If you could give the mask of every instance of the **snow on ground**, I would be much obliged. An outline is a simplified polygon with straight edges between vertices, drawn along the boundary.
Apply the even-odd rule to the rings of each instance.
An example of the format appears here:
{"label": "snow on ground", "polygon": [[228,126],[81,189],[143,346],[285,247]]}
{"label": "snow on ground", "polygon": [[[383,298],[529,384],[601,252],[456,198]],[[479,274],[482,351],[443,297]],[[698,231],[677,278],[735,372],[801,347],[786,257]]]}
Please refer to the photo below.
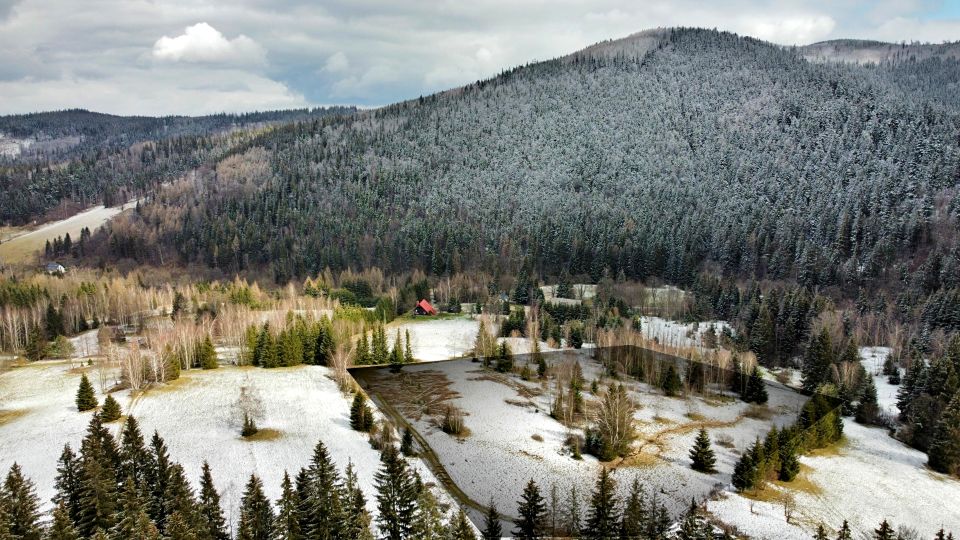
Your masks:
{"label": "snow on ground", "polygon": [[746,535],[755,540],[809,540],[813,535],[794,523],[786,523],[783,506],[775,503],[749,500],[731,491],[724,491],[714,500],[707,502],[707,511],[716,516],[720,516],[724,523],[736,527],[739,532]]}
{"label": "snow on ground", "polygon": [[859,351],[861,362],[868,373],[874,377],[874,382],[877,389],[878,403],[882,411],[893,417],[899,415],[899,409],[897,405],[897,394],[900,386],[890,384],[887,377],[882,372],[884,362],[891,352],[891,347],[861,347]]}
{"label": "snow on ground", "polygon": [[390,324],[386,329],[388,343],[392,346],[398,329],[402,337],[409,330],[413,355],[418,361],[429,362],[465,356],[468,352],[472,350],[479,327],[479,320],[467,316],[434,318],[425,317],[406,319]]}
{"label": "snow on ground", "polygon": [[802,492],[796,493],[796,502],[804,514],[818,517],[835,529],[845,518],[855,530],[873,530],[884,518],[897,527],[903,525],[916,528],[923,538],[932,538],[941,526],[957,534],[960,530],[960,504],[955,504],[960,498],[960,480],[933,472],[925,468],[927,457],[921,452],[911,448],[892,438],[885,429],[860,425],[848,419],[844,426],[846,445],[841,448],[839,455],[800,458],[802,463],[812,468],[808,478],[823,491],[815,495]]}
{"label": "snow on ground", "polygon": [[[404,367],[405,372],[440,370],[451,380],[450,389],[461,394],[451,402],[466,412],[465,423],[470,433],[463,441],[444,433],[425,417],[419,420],[408,418],[429,443],[456,484],[474,500],[485,503],[493,496],[502,512],[513,514],[524,484],[532,477],[547,491],[553,483],[565,492],[573,481],[580,487],[594,484],[599,465],[597,460],[589,455],[578,462],[565,452],[564,443],[572,431],[549,416],[552,396],[536,382],[523,382],[512,376],[509,384],[502,381],[501,376],[482,369],[478,363],[463,361]],[[635,475],[649,489],[655,490],[675,515],[687,507],[692,495],[702,500],[715,486],[729,484],[738,451],[766,432],[773,422],[782,425],[793,422],[805,398],[782,387],[770,387],[772,419],[754,419],[743,415],[749,406],[739,401],[669,398],[643,384],[629,383],[632,396],[641,406],[636,416],[646,455],[620,465],[614,474],[620,489],[625,492]],[[690,470],[688,453],[700,422],[706,422],[712,439],[725,438],[734,448],[716,445],[719,474],[707,475]],[[580,350],[547,355],[548,363],[558,363],[566,359],[579,359],[589,382],[603,370]],[[585,400],[593,399],[588,386],[584,393]]]}
{"label": "snow on ground", "polygon": [[689,347],[700,346],[702,334],[712,325],[718,337],[724,328],[729,328],[729,324],[724,321],[708,321],[698,323],[698,329],[693,332],[693,323],[684,323],[668,320],[658,317],[641,317],[641,332],[649,339],[655,339],[661,344],[676,347]]}
{"label": "snow on ground", "polygon": [[[370,509],[375,514],[374,474],[379,467],[379,453],[368,444],[367,436],[349,428],[350,397],[341,394],[323,366],[272,369],[225,367],[210,371],[194,370],[183,372],[180,379],[131,399],[129,392],[114,393],[124,410],[136,416],[147,439],[156,429],[167,443],[172,459],[182,464],[196,488],[203,460],[209,461],[217,488],[221,491],[225,515],[235,523],[243,487],[252,472],[262,478],[267,496],[277,500],[284,469],[292,475],[309,462],[316,442],[322,439],[341,472],[352,459]],[[3,475],[13,462],[19,463],[35,484],[45,512],[51,509],[56,463],[65,442],[77,450],[92,414],[76,412],[74,399],[81,372],[71,368],[69,362],[39,362],[0,373],[0,465]],[[236,404],[242,385],[255,389],[262,403],[263,418],[257,423],[266,436],[261,440],[245,440],[239,436],[240,427]],[[438,484],[426,466],[416,459],[410,461],[427,483]],[[453,502],[440,488],[434,491],[443,504]],[[89,370],[91,380],[97,388],[95,367]],[[122,424],[110,424],[116,436]]]}
{"label": "snow on ground", "polygon": [[545,285],[540,287],[545,300],[557,303],[563,303],[578,304],[583,300],[594,298],[596,295],[597,284],[572,284],[573,298],[571,299],[556,297],[556,291],[557,285]]}
{"label": "snow on ground", "polygon": [[[50,500],[54,493],[54,481],[56,474],[56,462],[66,442],[76,450],[91,418],[91,413],[81,413],[76,410],[75,396],[83,370],[72,369],[70,361],[43,361],[13,368],[0,374],[0,472],[4,475],[14,462],[20,464],[26,474],[35,482],[38,495],[45,510],[51,509]],[[87,372],[96,390],[100,391],[95,369],[90,367]],[[102,402],[103,396],[98,393],[98,400]]]}
{"label": "snow on ground", "polygon": [[98,337],[98,330],[90,330],[68,339],[74,348],[73,358],[85,358],[100,355],[100,347]]}

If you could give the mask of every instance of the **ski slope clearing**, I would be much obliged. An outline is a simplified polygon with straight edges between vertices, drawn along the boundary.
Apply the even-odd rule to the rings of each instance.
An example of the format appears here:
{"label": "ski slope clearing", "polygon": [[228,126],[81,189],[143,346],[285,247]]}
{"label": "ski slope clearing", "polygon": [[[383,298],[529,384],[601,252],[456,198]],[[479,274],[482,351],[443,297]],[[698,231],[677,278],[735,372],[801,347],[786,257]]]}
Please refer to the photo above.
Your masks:
{"label": "ski slope clearing", "polygon": [[440,317],[426,317],[404,318],[387,326],[386,330],[388,342],[392,344],[398,329],[402,336],[409,330],[413,355],[420,362],[430,362],[465,356],[472,350],[479,327],[479,320],[465,316],[452,317],[448,316]]}
{"label": "ski slope clearing", "polygon": [[45,242],[69,234],[73,240],[79,239],[82,228],[89,228],[92,232],[120,213],[135,206],[137,202],[133,201],[117,207],[111,207],[97,206],[66,219],[45,224],[33,230],[20,232],[0,243],[0,262],[7,263],[29,262],[36,253],[44,248]]}

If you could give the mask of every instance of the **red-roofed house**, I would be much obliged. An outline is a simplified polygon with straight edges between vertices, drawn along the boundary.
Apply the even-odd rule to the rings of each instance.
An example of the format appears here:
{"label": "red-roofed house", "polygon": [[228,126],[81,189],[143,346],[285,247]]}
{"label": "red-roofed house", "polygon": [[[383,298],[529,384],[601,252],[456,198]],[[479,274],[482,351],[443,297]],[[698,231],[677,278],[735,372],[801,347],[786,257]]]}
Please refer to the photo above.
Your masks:
{"label": "red-roofed house", "polygon": [[415,315],[436,315],[437,313],[436,309],[425,299],[421,299],[416,305],[414,311]]}

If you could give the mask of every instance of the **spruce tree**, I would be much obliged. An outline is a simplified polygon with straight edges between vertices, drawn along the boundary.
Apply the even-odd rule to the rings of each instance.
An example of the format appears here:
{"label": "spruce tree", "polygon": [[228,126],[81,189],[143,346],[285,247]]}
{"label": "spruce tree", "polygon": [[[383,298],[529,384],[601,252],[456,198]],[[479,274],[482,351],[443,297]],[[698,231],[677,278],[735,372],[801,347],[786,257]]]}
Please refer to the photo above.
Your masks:
{"label": "spruce tree", "polygon": [[274,514],[269,501],[264,494],[262,483],[256,475],[251,475],[248,481],[241,501],[240,516],[237,536],[238,540],[271,540],[273,529]]}
{"label": "spruce tree", "polygon": [[682,383],[676,368],[671,363],[662,378],[660,386],[661,388],[667,396],[674,396],[679,392]]}
{"label": "spruce tree", "polygon": [[643,492],[638,479],[635,477],[632,482],[630,491],[624,507],[622,515],[620,532],[621,538],[640,538],[645,534],[645,530],[647,519],[647,512]]}
{"label": "spruce tree", "polygon": [[355,356],[355,365],[365,365],[373,363],[368,343],[367,335],[367,331],[364,330],[357,342],[357,346]]}
{"label": "spruce tree", "polygon": [[56,493],[53,498],[53,502],[58,506],[63,506],[72,524],[78,523],[80,516],[80,489],[81,463],[68,444],[65,445],[57,464],[57,473],[55,481],[55,489]]}
{"label": "spruce tree", "polygon": [[564,509],[564,527],[567,533],[574,537],[578,537],[582,531],[582,517],[581,502],[576,484],[571,484],[568,499]]}
{"label": "spruce tree", "polygon": [[214,485],[209,465],[205,460],[202,466],[198,506],[199,520],[204,538],[208,540],[229,540],[226,523],[220,503],[220,496]]}
{"label": "spruce tree", "polygon": [[118,478],[131,477],[142,498],[146,501],[149,494],[147,486],[147,479],[148,469],[151,464],[151,456],[145,445],[143,436],[138,423],[134,417],[128,416],[121,431],[120,454],[120,468],[118,472]]}
{"label": "spruce tree", "polygon": [[118,402],[114,399],[112,395],[108,394],[104,401],[103,405],[99,413],[102,421],[106,423],[112,422],[118,420],[122,415],[122,411]]}
{"label": "spruce tree", "polygon": [[874,536],[875,540],[893,540],[897,537],[895,532],[886,519],[884,519],[878,528],[874,530]]}
{"label": "spruce tree", "polygon": [[[79,540],[79,535],[70,517],[66,506],[62,503],[57,505],[53,512],[51,525],[44,538],[46,540]],[[0,538],[4,538],[2,532],[0,532]]]}
{"label": "spruce tree", "polygon": [[401,443],[400,450],[403,455],[408,456],[414,456],[415,454],[413,443],[413,436],[412,431],[409,426],[405,426],[403,432]]}
{"label": "spruce tree", "polygon": [[485,540],[499,540],[502,536],[502,527],[500,519],[500,516],[493,498],[491,497],[485,517],[484,522],[484,527],[482,533],[482,538]]}
{"label": "spruce tree", "polygon": [[82,374],[76,397],[76,403],[78,411],[82,412],[94,409],[99,405],[95,396],[95,391],[86,374]]}
{"label": "spruce tree", "polygon": [[366,398],[362,391],[357,391],[353,400],[350,411],[350,422],[351,428],[358,431],[369,432],[373,425],[373,415],[371,410],[366,403]]}
{"label": "spruce tree", "polygon": [[419,490],[405,460],[400,456],[393,444],[388,444],[381,453],[381,466],[375,477],[375,483],[377,490],[377,503],[379,514],[377,519],[380,532],[387,540],[402,540],[408,538],[411,534]]}
{"label": "spruce tree", "polygon": [[516,528],[513,532],[514,536],[521,540],[530,540],[544,537],[546,533],[546,504],[535,481],[530,479],[524,489],[521,499],[518,503],[518,512],[519,518],[516,522]]}
{"label": "spruce tree", "polygon": [[697,471],[707,473],[712,473],[716,472],[715,465],[716,460],[707,431],[703,428],[701,428],[696,439],[693,447],[690,451],[689,455],[692,461],[691,467]]}
{"label": "spruce tree", "polygon": [[84,441],[81,451],[81,470],[79,484],[79,515],[76,525],[81,536],[86,537],[93,536],[98,530],[109,531],[113,525],[116,506],[117,485],[115,470],[109,456],[109,451],[103,448],[104,442],[96,436],[88,436]]}
{"label": "spruce tree", "polygon": [[826,530],[822,523],[818,525],[817,530],[814,536],[814,540],[829,540]]}
{"label": "spruce tree", "polygon": [[463,509],[459,508],[457,513],[452,518],[450,523],[447,528],[448,530],[448,538],[451,540],[477,540],[472,526],[469,522]]}
{"label": "spruce tree", "polygon": [[274,524],[273,540],[300,540],[305,538],[300,529],[300,521],[299,508],[300,504],[299,497],[293,485],[287,472],[285,470],[281,486],[281,496],[277,502],[277,515]]}
{"label": "spruce tree", "polygon": [[747,382],[747,386],[743,395],[743,400],[748,403],[765,404],[768,400],[768,394],[761,374],[759,368],[755,366]]}
{"label": "spruce tree", "polygon": [[852,533],[847,520],[844,520],[840,529],[838,532],[837,540],[852,540]]}
{"label": "spruce tree", "polygon": [[38,326],[34,325],[29,334],[25,352],[27,358],[32,361],[38,361],[44,359],[47,355],[49,351],[49,345],[42,329]]}
{"label": "spruce tree", "polygon": [[121,493],[115,518],[116,523],[110,530],[109,536],[110,540],[126,540],[130,539],[141,540],[151,540],[160,538],[156,527],[149,518],[132,479],[127,477]]}
{"label": "spruce tree", "polygon": [[699,514],[699,510],[696,504],[695,500],[691,500],[691,504],[682,521],[676,535],[676,540],[712,540],[713,537],[711,528]]}
{"label": "spruce tree", "polygon": [[340,477],[326,447],[322,441],[318,441],[308,468],[308,484],[307,505],[308,517],[306,528],[301,528],[302,533],[312,538],[336,538],[342,535],[342,528],[344,524],[344,504]]}
{"label": "spruce tree", "polygon": [[161,532],[170,535],[171,522],[176,518],[180,526],[188,530],[198,529],[200,518],[197,512],[197,507],[193,491],[189,484],[182,466],[174,462],[170,467],[167,484],[163,496],[164,512],[168,519]]}
{"label": "spruce tree", "polygon": [[866,374],[865,380],[862,388],[862,392],[856,410],[855,419],[858,423],[867,424],[871,424],[876,423],[878,417],[879,411],[877,392],[872,376]]}
{"label": "spruce tree", "polygon": [[169,479],[171,464],[165,443],[155,430],[151,440],[150,451],[150,464],[146,472],[146,480],[148,495],[146,505],[148,514],[153,522],[162,530],[167,517],[164,496]]}
{"label": "spruce tree", "polygon": [[960,475],[960,392],[958,392],[950,402],[947,408],[941,416],[934,430],[928,454],[928,465],[936,471],[954,475]]}
{"label": "spruce tree", "polygon": [[345,472],[344,497],[345,518],[344,523],[344,537],[355,540],[372,540],[372,534],[370,530],[371,518],[366,509],[366,499],[360,487],[352,462],[348,462]]}
{"label": "spruce tree", "polygon": [[619,528],[620,518],[617,513],[617,501],[615,493],[615,485],[606,467],[602,467],[596,486],[591,498],[591,502],[584,534],[584,538],[603,539],[614,537]]}
{"label": "spruce tree", "polygon": [[209,335],[209,333],[198,347],[197,356],[197,361],[200,367],[205,370],[216,369],[218,366],[216,351]]}
{"label": "spruce tree", "polygon": [[415,360],[412,351],[411,339],[410,336],[409,329],[405,329],[405,340],[404,359],[404,363],[413,363]]}
{"label": "spruce tree", "polygon": [[13,538],[20,540],[41,540],[41,529],[39,525],[39,500],[36,494],[33,482],[24,476],[20,467],[17,463],[13,463],[4,481],[2,493],[0,497],[3,511],[6,515],[8,529]]}
{"label": "spruce tree", "polygon": [[417,502],[417,510],[414,516],[411,532],[411,538],[415,538],[418,540],[446,540],[449,531],[443,519],[444,515],[439,506],[434,495],[429,488],[425,487],[419,491]]}

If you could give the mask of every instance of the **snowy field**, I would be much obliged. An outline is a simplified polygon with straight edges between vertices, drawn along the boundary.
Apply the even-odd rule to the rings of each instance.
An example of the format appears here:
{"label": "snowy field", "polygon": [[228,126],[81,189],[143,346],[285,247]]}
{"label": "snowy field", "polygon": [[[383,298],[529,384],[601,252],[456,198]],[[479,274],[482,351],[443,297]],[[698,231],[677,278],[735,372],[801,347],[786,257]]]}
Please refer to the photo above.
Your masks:
{"label": "snowy field", "polygon": [[0,243],[0,262],[6,263],[19,262],[27,262],[38,250],[42,250],[47,240],[51,241],[57,237],[69,234],[74,241],[79,239],[82,228],[89,228],[92,232],[121,212],[134,206],[136,202],[131,202],[121,206],[107,208],[101,205],[79,213],[69,218],[45,224],[33,230],[24,231]]}
{"label": "snowy field", "polygon": [[387,326],[386,330],[388,342],[392,345],[398,329],[403,337],[405,332],[409,330],[413,355],[418,361],[429,362],[465,356],[468,352],[472,350],[479,327],[479,320],[467,316],[457,317],[431,318],[427,317],[408,319],[403,319]]}
{"label": "snowy field", "polygon": [[641,317],[641,331],[646,338],[657,340],[660,344],[675,347],[701,347],[701,339],[704,332],[712,325],[718,338],[724,328],[729,328],[729,324],[724,321],[712,321],[700,322],[694,331],[694,323],[683,323],[669,320],[658,317]]}
{"label": "snowy field", "polygon": [[[584,455],[581,461],[573,459],[564,448],[565,439],[574,432],[549,416],[552,396],[536,382],[526,382],[482,369],[478,363],[459,361],[404,367],[406,373],[441,373],[450,381],[449,389],[459,394],[449,402],[466,412],[465,422],[470,434],[462,440],[442,432],[428,417],[406,416],[426,439],[455,483],[473,500],[484,503],[494,496],[502,513],[513,514],[524,484],[532,477],[547,491],[554,483],[565,493],[573,481],[580,487],[593,485],[600,465],[594,457]],[[702,500],[715,486],[728,484],[739,450],[765,433],[773,423],[783,425],[793,422],[805,398],[780,386],[771,386],[770,419],[756,419],[745,416],[748,405],[739,401],[670,398],[644,384],[633,382],[628,384],[633,399],[641,405],[636,415],[640,434],[636,454],[616,464],[615,478],[623,492],[635,476],[649,489],[655,490],[674,513],[682,512],[693,495]],[[689,468],[688,452],[701,425],[707,427],[714,441],[720,436],[733,444],[734,448],[715,445],[719,473],[712,475],[697,473]],[[569,358],[580,361],[588,382],[600,375],[600,365],[586,358],[584,351],[548,355],[548,363],[559,363]],[[595,399],[587,387],[583,397],[588,402]],[[382,382],[393,376],[383,369]]]}
{"label": "snowy field", "polygon": [[[250,474],[255,472],[264,482],[266,494],[274,501],[280,494],[280,481],[285,469],[292,475],[309,461],[317,440],[324,441],[341,472],[352,459],[371,511],[375,513],[373,478],[379,466],[379,453],[370,447],[366,435],[349,429],[350,397],[341,394],[323,366],[272,369],[224,367],[212,371],[186,370],[179,380],[132,399],[127,391],[114,394],[125,411],[136,416],[146,437],[157,430],[167,443],[172,458],[182,464],[196,488],[203,460],[208,460],[228,518],[235,522],[244,485]],[[35,483],[46,512],[50,507],[58,456],[65,442],[77,450],[91,415],[77,412],[73,401],[81,372],[71,369],[69,362],[43,362],[0,373],[0,466],[4,472],[17,461]],[[260,440],[245,440],[239,436],[240,425],[235,404],[242,386],[254,389],[262,403],[263,418],[257,423],[265,436]],[[430,471],[418,460],[410,460],[428,483],[436,483]],[[452,501],[446,494],[435,490],[443,503]],[[97,388],[96,372],[90,371],[91,380]],[[111,425],[117,435],[120,422]]]}

